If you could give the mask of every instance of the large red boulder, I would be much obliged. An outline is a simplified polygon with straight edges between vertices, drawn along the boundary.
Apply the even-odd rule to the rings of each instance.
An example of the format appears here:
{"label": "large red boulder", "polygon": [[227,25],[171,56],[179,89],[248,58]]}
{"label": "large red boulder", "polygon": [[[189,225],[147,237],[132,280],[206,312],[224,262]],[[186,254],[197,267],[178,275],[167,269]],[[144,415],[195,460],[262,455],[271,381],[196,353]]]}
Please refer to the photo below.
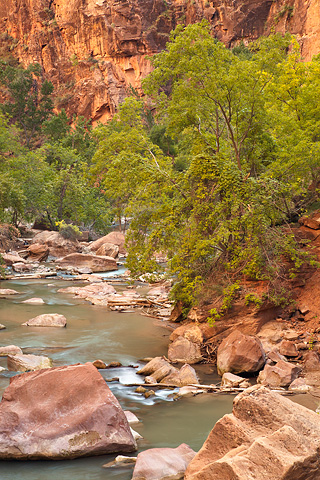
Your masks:
{"label": "large red boulder", "polygon": [[57,262],[59,266],[64,267],[88,267],[93,272],[100,272],[113,271],[118,269],[117,264],[115,259],[111,257],[86,254],[76,253],[66,255]]}
{"label": "large red boulder", "polygon": [[190,463],[185,474],[185,480],[295,480],[318,479],[320,470],[320,418],[316,413],[262,386],[255,386],[247,389],[234,399],[233,413],[225,416],[217,422],[201,449]]}
{"label": "large red boulder", "polygon": [[34,236],[32,243],[37,245],[36,250],[30,249],[31,253],[44,253],[46,249],[40,250],[38,244],[47,246],[49,248],[49,252],[50,256],[57,257],[62,257],[71,253],[77,252],[81,250],[81,246],[77,240],[65,239],[59,232],[47,231],[43,231]]}
{"label": "large red boulder", "polygon": [[9,386],[5,391],[0,406],[0,459],[39,459],[43,458],[54,459],[73,458],[92,455],[101,455],[116,452],[131,452],[136,450],[136,445],[123,410],[98,371],[91,363],[53,368],[24,374],[13,377]]}
{"label": "large red boulder", "polygon": [[246,335],[235,329],[228,337],[223,340],[218,349],[217,354],[217,365],[218,373],[222,375],[227,372],[229,372],[237,374],[246,372],[251,373],[257,372],[264,366],[265,360],[265,354],[261,343],[259,339],[253,336]]}
{"label": "large red boulder", "polygon": [[91,243],[89,247],[91,251],[96,252],[105,244],[110,244],[117,245],[119,248],[119,252],[123,254],[127,253],[126,252],[125,247],[125,235],[121,232],[117,231],[113,231],[106,235]]}

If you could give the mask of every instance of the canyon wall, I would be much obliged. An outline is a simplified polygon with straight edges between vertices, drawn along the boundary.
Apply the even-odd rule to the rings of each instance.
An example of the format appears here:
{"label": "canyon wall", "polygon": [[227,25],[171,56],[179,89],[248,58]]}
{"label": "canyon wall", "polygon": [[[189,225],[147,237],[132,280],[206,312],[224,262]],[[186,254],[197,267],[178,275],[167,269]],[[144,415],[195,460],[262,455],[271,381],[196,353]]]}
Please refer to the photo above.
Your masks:
{"label": "canyon wall", "polygon": [[140,80],[149,73],[152,68],[148,57],[162,50],[169,38],[170,31],[180,24],[193,23],[205,18],[210,22],[213,35],[230,47],[242,39],[246,42],[271,31],[290,32],[296,35],[301,45],[303,57],[307,60],[320,51],[320,9],[319,0],[6,0],[0,7],[0,46],[4,44],[25,66],[35,61],[42,65],[44,74],[55,86],[57,108],[65,108],[69,115],[76,114],[105,122],[115,111],[119,103],[132,91],[140,92]]}

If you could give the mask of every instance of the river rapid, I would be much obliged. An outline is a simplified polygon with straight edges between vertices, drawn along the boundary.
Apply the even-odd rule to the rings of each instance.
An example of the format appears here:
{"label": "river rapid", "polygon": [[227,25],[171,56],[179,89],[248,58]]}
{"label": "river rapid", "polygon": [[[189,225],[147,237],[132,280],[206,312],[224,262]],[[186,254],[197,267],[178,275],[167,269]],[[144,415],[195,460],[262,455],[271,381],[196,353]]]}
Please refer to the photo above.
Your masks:
{"label": "river rapid", "polygon": [[[0,345],[4,346],[13,344],[21,347],[24,352],[48,356],[53,359],[55,366],[83,363],[100,359],[107,363],[118,361],[125,365],[144,365],[140,360],[145,357],[152,357],[166,354],[170,332],[161,322],[137,313],[121,313],[109,311],[106,307],[93,306],[80,299],[75,299],[72,295],[57,293],[58,289],[70,286],[83,284],[60,278],[39,280],[17,280],[1,281],[1,288],[9,288],[17,290],[21,293],[5,299],[0,299],[0,323],[8,327],[0,332]],[[186,443],[196,450],[200,448],[216,421],[226,413],[231,413],[233,396],[208,394],[174,400],[174,390],[158,390],[154,396],[147,399],[141,394],[135,393],[135,387],[127,387],[122,384],[143,383],[143,378],[135,373],[137,369],[131,367],[99,370],[106,380],[116,377],[120,380],[107,383],[125,410],[132,410],[142,422],[132,427],[144,437],[138,443],[139,451],[156,447],[176,447],[182,443]],[[102,465],[113,460],[116,454],[72,460],[52,461],[0,461],[0,480],[130,480],[132,473],[132,467],[102,469]],[[20,326],[27,320],[43,313],[57,313],[65,315],[67,322],[67,328],[41,328]],[[201,382],[209,384],[217,381],[217,377],[209,366],[198,366],[197,370]],[[0,376],[0,391],[1,395],[8,384],[13,372],[3,372]],[[20,302],[33,297],[40,297],[45,301],[45,305],[28,305]],[[6,367],[6,358],[0,358],[0,366]],[[125,286],[120,284],[117,288],[121,290]]]}

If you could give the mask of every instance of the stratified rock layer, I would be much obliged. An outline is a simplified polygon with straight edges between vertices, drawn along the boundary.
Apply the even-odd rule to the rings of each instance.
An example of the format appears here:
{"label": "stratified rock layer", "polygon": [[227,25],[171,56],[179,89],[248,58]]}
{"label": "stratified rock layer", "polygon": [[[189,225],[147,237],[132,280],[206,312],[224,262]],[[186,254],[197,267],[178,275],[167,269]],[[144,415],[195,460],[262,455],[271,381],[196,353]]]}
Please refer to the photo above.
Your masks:
{"label": "stratified rock layer", "polygon": [[0,406],[0,459],[35,459],[46,458],[50,459],[73,458],[81,456],[98,455],[116,452],[131,452],[135,450],[136,446],[125,415],[118,402],[95,367],[90,363],[85,364],[54,368],[20,375],[13,378],[9,386],[5,391]]}
{"label": "stratified rock layer", "polygon": [[8,0],[0,5],[0,19],[2,35],[0,41],[25,65],[35,62],[42,64],[44,75],[55,84],[58,108],[66,108],[69,115],[74,113],[98,120],[105,121],[113,115],[117,107],[133,88],[141,92],[141,81],[152,69],[148,56],[161,51],[169,39],[170,31],[180,24],[191,24],[205,19],[210,23],[212,35],[229,47],[234,45],[242,39],[246,42],[273,31],[282,32],[289,31],[296,35],[301,44],[303,57],[309,59],[320,51],[320,13],[318,0],[277,0],[210,0],[125,0],[120,2],[113,0]]}
{"label": "stratified rock layer", "polygon": [[319,478],[320,460],[319,452],[320,448],[320,418],[316,413],[287,399],[263,387],[255,386],[246,390],[235,398],[234,402],[233,413],[225,416],[217,422],[203,446],[189,466],[185,475],[185,480],[315,480]]}

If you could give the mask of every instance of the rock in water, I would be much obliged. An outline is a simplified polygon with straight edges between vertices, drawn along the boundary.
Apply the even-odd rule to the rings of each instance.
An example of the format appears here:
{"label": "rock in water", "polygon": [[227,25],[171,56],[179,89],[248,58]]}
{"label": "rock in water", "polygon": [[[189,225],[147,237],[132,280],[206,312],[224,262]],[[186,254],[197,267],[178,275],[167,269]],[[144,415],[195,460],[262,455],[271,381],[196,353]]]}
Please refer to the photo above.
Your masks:
{"label": "rock in water", "polygon": [[91,363],[87,364],[53,368],[24,374],[14,377],[4,393],[0,408],[0,459],[65,459],[83,456],[100,455],[117,452],[131,452],[136,450],[136,444],[131,433],[126,417],[120,405],[97,370]]}
{"label": "rock in water", "polygon": [[66,327],[67,321],[66,323],[66,319],[63,315],[59,314],[43,314],[33,318],[22,324],[24,326],[48,327]]}
{"label": "rock in water", "polygon": [[114,271],[118,269],[117,264],[115,259],[111,257],[86,254],[76,253],[67,255],[56,262],[60,267],[69,267],[67,266],[76,267],[86,267],[90,268],[92,272],[99,272]]}
{"label": "rock in water", "polygon": [[185,480],[308,480],[315,480],[319,478],[320,464],[319,450],[320,446],[320,418],[316,413],[285,398],[280,395],[261,386],[254,386],[246,390],[234,399],[233,413],[225,416],[217,422],[200,451],[190,463],[185,474]]}
{"label": "rock in water", "polygon": [[236,374],[247,372],[252,373],[259,371],[264,366],[265,360],[265,354],[261,342],[258,338],[241,333],[239,330],[234,330],[228,337],[223,340],[218,349],[217,354],[217,368],[219,375],[223,375],[223,373],[230,372]]}
{"label": "rock in water", "polygon": [[17,353],[11,354],[13,353],[7,355],[7,366],[9,371],[18,371],[22,372],[33,371],[44,369],[52,367],[52,361],[49,357],[34,355],[26,355]]}
{"label": "rock in water", "polygon": [[181,444],[178,448],[156,448],[147,450],[142,452],[137,456],[136,465],[133,473],[132,480],[178,480],[184,478],[184,473],[189,463],[195,457],[195,453],[187,444]]}

